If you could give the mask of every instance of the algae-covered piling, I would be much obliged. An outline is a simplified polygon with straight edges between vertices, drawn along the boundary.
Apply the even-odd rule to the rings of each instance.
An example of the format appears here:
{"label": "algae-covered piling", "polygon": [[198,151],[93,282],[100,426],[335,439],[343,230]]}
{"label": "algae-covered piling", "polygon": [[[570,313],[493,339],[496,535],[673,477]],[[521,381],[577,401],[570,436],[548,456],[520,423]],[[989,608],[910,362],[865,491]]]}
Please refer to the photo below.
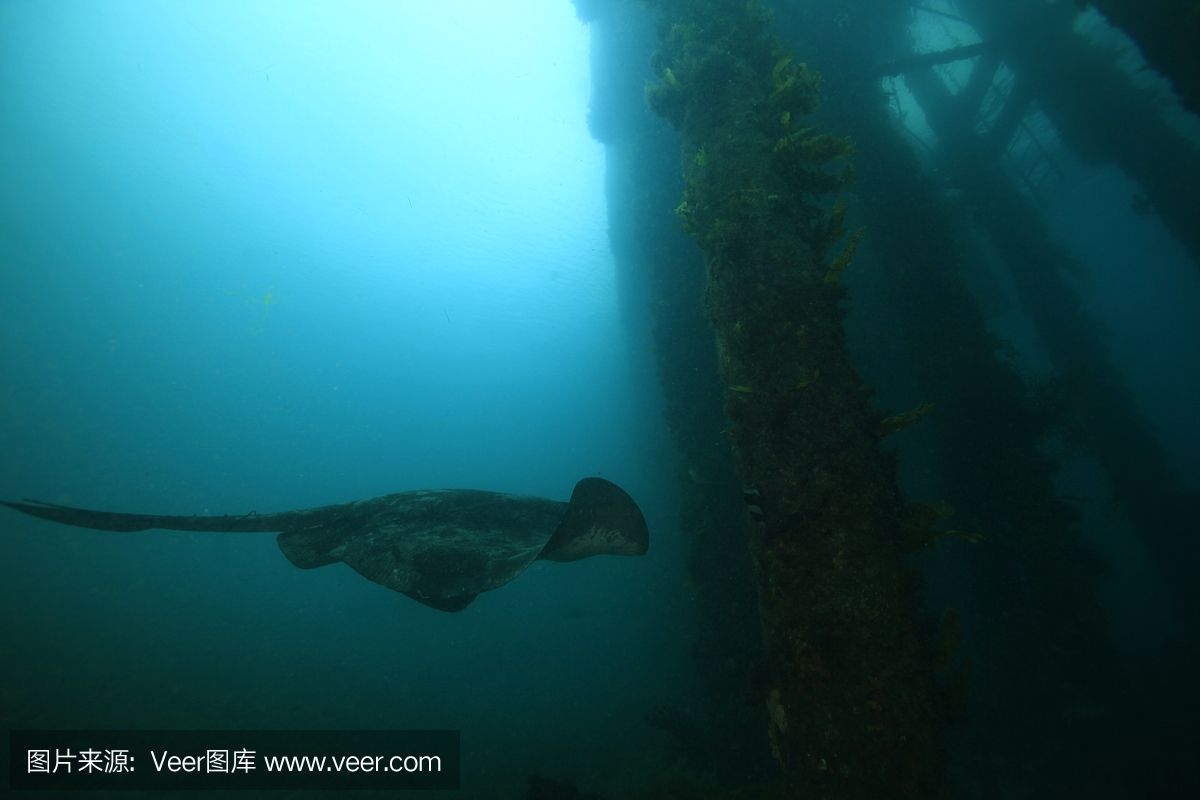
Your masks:
{"label": "algae-covered piling", "polygon": [[816,108],[819,76],[783,50],[767,30],[768,16],[755,4],[737,0],[661,1],[660,46],[653,65],[659,80],[646,91],[651,107],[676,126],[682,145],[685,189],[677,214],[704,252],[707,274],[706,302],[716,336],[732,437],[742,477],[755,500],[746,527],[756,567],[766,654],[762,685],[771,745],[791,792],[802,797],[929,797],[939,784],[937,720],[931,661],[917,633],[915,582],[901,561],[899,520],[902,506],[890,460],[879,448],[881,415],[870,406],[869,393],[848,359],[843,329],[841,272],[848,268],[860,234],[844,230],[845,208],[831,199],[850,179],[851,142],[808,126],[805,117]]}

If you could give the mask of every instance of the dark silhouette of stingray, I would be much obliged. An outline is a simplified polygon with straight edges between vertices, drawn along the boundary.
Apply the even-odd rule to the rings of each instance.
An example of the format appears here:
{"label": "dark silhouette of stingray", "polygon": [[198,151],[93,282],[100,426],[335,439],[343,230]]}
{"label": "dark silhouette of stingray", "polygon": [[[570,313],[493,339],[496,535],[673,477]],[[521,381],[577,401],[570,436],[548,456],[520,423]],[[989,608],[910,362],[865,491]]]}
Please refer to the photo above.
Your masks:
{"label": "dark silhouette of stingray", "polygon": [[212,532],[278,532],[277,545],[294,565],[307,569],[342,561],[367,578],[443,612],[464,609],[478,594],[510,582],[535,560],[570,561],[601,554],[640,555],[648,550],[648,530],[641,511],[629,495],[608,480],[587,477],[576,484],[569,502],[473,490],[410,491],[347,503],[297,511],[239,516],[162,516],[95,511],[34,501],[0,503],[23,513],[74,526],[108,531],[181,530]]}

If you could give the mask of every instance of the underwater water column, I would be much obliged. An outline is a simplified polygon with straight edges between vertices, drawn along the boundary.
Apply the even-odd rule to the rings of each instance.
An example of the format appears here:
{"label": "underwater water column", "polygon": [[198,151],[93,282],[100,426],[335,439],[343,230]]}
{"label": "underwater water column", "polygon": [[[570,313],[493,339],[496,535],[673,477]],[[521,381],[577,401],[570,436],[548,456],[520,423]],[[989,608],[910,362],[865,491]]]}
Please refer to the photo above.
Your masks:
{"label": "underwater water column", "polygon": [[827,199],[850,179],[848,170],[833,167],[852,150],[848,141],[807,127],[802,118],[816,110],[817,75],[785,54],[767,30],[767,16],[754,4],[730,0],[675,2],[655,2],[663,17],[654,68],[659,80],[646,94],[651,107],[679,131],[686,189],[676,214],[705,254],[707,309],[717,338],[719,370],[726,385],[728,427],[750,506],[746,529],[755,564],[765,649],[763,692],[770,744],[791,794],[814,798],[929,797],[940,784],[939,719],[931,662],[916,627],[916,580],[902,562],[900,527],[901,505],[892,462],[879,448],[884,426],[846,352],[840,276],[852,258],[857,236],[844,234],[845,207]]}
{"label": "underwater water column", "polygon": [[[1052,359],[1072,348],[1062,364],[1087,364],[1089,407],[1104,410],[1106,441],[1141,441],[1123,459],[1140,465],[1156,459],[1143,425],[1124,412],[1130,392],[1116,382],[1075,299],[1063,290],[1060,271],[1072,258],[1050,244],[1044,225],[1000,169],[1000,153],[973,130],[979,98],[992,80],[995,64],[983,58],[960,93],[952,99],[911,51],[910,16],[898,7],[889,20],[876,13],[844,25],[833,8],[814,4],[781,17],[781,35],[805,53],[819,47],[828,100],[821,109],[826,124],[852,135],[862,151],[856,188],[876,265],[870,275],[878,306],[862,313],[872,327],[868,356],[897,374],[893,379],[937,405],[921,429],[922,447],[937,460],[935,489],[927,473],[919,478],[926,498],[941,497],[954,508],[952,526],[982,533],[982,542],[929,555],[942,574],[929,577],[930,587],[942,584],[942,602],[967,612],[961,669],[969,669],[966,723],[951,736],[948,768],[956,797],[988,797],[1006,793],[1029,797],[1121,797],[1146,791],[1152,781],[1167,786],[1168,737],[1158,736],[1152,745],[1130,730],[1130,687],[1100,603],[1104,571],[1084,534],[1078,513],[1054,486],[1059,461],[1045,451],[1044,440],[1061,422],[1031,397],[1023,375],[988,328],[986,314],[968,284],[979,257],[965,245],[957,203],[974,203],[973,223],[986,232],[1011,269],[1027,277],[1017,281],[1026,312],[1045,338]],[[940,197],[902,127],[894,126],[876,69],[880,52],[910,67],[905,71],[939,142],[938,164],[963,190],[961,199]]]}
{"label": "underwater water column", "polygon": [[762,651],[756,592],[743,526],[744,506],[725,429],[724,394],[718,376],[713,335],[702,300],[705,276],[702,254],[679,225],[673,211],[682,189],[675,132],[648,109],[643,93],[656,40],[654,17],[638,4],[576,3],[581,17],[590,25],[592,74],[589,126],[593,136],[605,145],[609,241],[625,293],[621,303],[649,309],[653,355],[664,402],[663,412],[677,455],[677,489],[680,529],[687,542],[688,602],[697,616],[690,651],[696,684],[685,705],[665,703],[646,712],[645,721],[666,736],[674,754],[689,772],[727,786],[757,783],[776,772],[766,741],[764,709],[746,701]]}
{"label": "underwater water column", "polygon": [[[1097,602],[1099,574],[1095,557],[1084,544],[1075,510],[1058,496],[1053,482],[1057,464],[1041,448],[1047,421],[1030,402],[1020,374],[1006,361],[962,275],[970,260],[959,248],[944,208],[923,187],[916,157],[887,121],[885,104],[868,102],[835,111],[838,121],[878,157],[860,173],[864,218],[881,259],[879,290],[886,295],[891,352],[901,358],[906,376],[937,407],[923,426],[940,475],[937,495],[955,510],[949,524],[980,533],[982,542],[963,548],[960,567],[969,589],[958,604],[978,609],[964,624],[971,662],[962,661],[966,727],[953,738],[955,797],[985,797],[999,785],[1028,797],[1060,797],[1069,788],[1095,797],[1115,795],[1100,790],[1126,788],[1120,759],[1094,761],[1097,755],[1122,740],[1122,683],[1114,667],[1115,650]],[[1074,712],[1084,704],[1093,712],[1086,716]]]}
{"label": "underwater water column", "polygon": [[[1016,85],[1047,117],[1074,154],[1093,163],[1113,163],[1137,183],[1155,213],[1200,269],[1200,227],[1194,222],[1200,214],[1200,202],[1193,188],[1200,179],[1200,151],[1189,137],[1165,119],[1171,106],[1120,65],[1120,51],[1075,32],[1077,10],[1073,4],[1051,4],[1029,0],[1019,4],[989,0],[970,0],[961,4],[960,12],[986,41],[998,45],[994,51],[1014,74]],[[1192,62],[1200,57],[1200,48],[1190,44]],[[1191,42],[1200,34],[1200,15],[1192,22],[1196,29]],[[1002,149],[1007,143],[1006,135],[991,144]],[[1200,76],[1192,75],[1193,86],[1200,89]]]}

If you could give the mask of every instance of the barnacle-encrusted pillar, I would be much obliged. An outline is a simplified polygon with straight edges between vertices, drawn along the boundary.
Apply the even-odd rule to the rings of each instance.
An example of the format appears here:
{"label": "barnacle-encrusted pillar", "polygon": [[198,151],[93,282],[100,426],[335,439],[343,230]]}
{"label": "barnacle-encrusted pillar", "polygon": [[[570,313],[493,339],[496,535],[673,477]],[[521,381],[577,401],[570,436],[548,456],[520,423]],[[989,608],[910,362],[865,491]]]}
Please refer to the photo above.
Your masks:
{"label": "barnacle-encrusted pillar", "polygon": [[842,323],[840,273],[849,263],[858,237],[843,235],[844,207],[824,200],[849,179],[848,168],[833,168],[851,150],[848,141],[807,128],[802,117],[815,109],[819,76],[781,51],[758,5],[740,0],[659,0],[662,33],[654,67],[661,80],[647,91],[651,107],[678,128],[683,150],[685,192],[677,213],[704,253],[708,272],[707,304],[718,342],[720,369],[727,387],[729,426],[751,506],[746,525],[755,561],[767,654],[763,687],[771,744],[793,796],[809,798],[931,797],[939,786],[939,755],[932,669],[917,632],[915,586],[900,557],[900,503],[891,462],[880,450],[881,421],[847,356]]}

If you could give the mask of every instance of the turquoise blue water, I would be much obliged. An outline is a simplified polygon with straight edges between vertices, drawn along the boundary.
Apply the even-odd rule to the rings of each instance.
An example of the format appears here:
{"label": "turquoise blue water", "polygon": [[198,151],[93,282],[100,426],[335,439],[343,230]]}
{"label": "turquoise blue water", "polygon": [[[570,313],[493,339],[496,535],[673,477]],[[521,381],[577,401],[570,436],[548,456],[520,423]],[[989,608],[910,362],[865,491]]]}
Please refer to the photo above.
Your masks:
{"label": "turquoise blue water", "polygon": [[[413,2],[0,0],[0,497],[154,515],[247,514],[300,509],[415,489],[482,489],[566,500],[579,478],[602,475],[630,492],[650,523],[647,556],[535,564],[457,614],[432,610],[339,564],[302,572],[282,556],[270,534],[110,533],[68,528],[0,509],[0,729],[461,729],[463,790],[438,797],[525,798],[533,774],[613,797],[698,796],[688,780],[770,781],[773,667],[759,647],[742,488],[771,532],[773,499],[736,478],[724,409],[726,387],[706,325],[704,257],[679,230],[679,140],[645,103],[646,84],[667,79],[646,3],[546,0]],[[1061,795],[1059,785],[1164,797],[1196,779],[1187,766],[1197,659],[1194,512],[1200,480],[1200,278],[1186,224],[1198,129],[1128,40],[1077,4],[975,0],[858,3],[775,2],[774,32],[825,76],[815,127],[857,139],[849,218],[868,232],[845,277],[849,350],[882,417],[931,403],[933,411],[911,430],[883,441],[906,500],[954,510],[942,539],[905,560],[923,578],[921,627],[946,670],[945,771],[957,797]],[[1115,136],[1108,105],[1137,109],[1121,118],[1147,139]],[[882,73],[945,50],[930,82],[922,69]],[[984,42],[1001,62],[954,53]],[[1123,52],[1113,72],[1090,46]],[[991,142],[1008,108],[1021,123]]]}
{"label": "turquoise blue water", "polygon": [[460,487],[565,498],[583,475],[607,476],[636,496],[651,526],[648,557],[534,565],[523,577],[455,615],[435,611],[366,581],[342,565],[302,573],[284,560],[269,534],[101,534],[5,515],[0,519],[1,707],[4,727],[461,728],[469,796],[514,790],[534,771],[593,781],[610,758],[646,767],[644,709],[684,690],[673,666],[684,658],[689,617],[680,592],[681,551],[665,475],[673,475],[644,323],[620,309],[603,212],[603,148],[587,134],[587,33],[568,3],[481,4],[114,3],[2,3],[0,13],[0,494],[103,509],[172,514],[269,512],[339,502],[409,489]]}

